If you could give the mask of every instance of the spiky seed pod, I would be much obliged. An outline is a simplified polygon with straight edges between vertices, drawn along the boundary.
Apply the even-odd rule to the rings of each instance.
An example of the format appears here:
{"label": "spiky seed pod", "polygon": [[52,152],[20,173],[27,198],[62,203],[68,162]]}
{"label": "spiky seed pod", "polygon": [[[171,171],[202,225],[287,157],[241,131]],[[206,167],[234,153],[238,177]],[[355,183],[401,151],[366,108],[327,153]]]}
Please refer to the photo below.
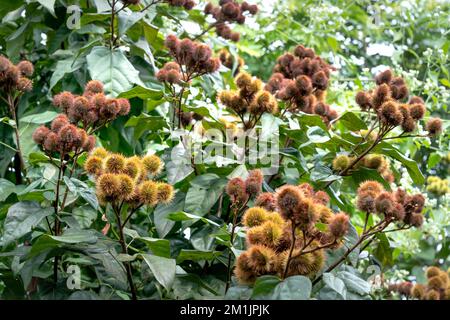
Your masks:
{"label": "spiky seed pod", "polygon": [[390,100],[385,102],[384,102],[381,107],[381,113],[380,111],[381,119],[382,121],[387,124],[394,126],[400,125],[403,121],[403,116],[401,112],[399,111],[398,106],[394,101]]}
{"label": "spiky seed pod", "polygon": [[74,104],[75,98],[72,93],[66,91],[61,93],[60,93],[53,97],[53,105],[57,106],[58,107],[65,113],[66,113],[72,108]]}
{"label": "spiky seed pod", "polygon": [[396,220],[401,221],[405,218],[405,211],[403,205],[399,203],[395,203],[394,206],[393,210],[389,213],[391,217],[392,217]]}
{"label": "spiky seed pod", "polygon": [[275,260],[276,256],[274,250],[264,246],[256,245],[251,247],[248,251],[249,262],[249,266],[254,270],[256,274],[261,275],[273,273],[275,272],[274,268],[275,264]]}
{"label": "spiky seed pod", "polygon": [[122,98],[121,98],[117,99],[120,108],[119,115],[125,115],[129,113],[130,109],[130,103],[128,99]]}
{"label": "spiky seed pod", "polygon": [[424,100],[420,97],[416,96],[412,96],[409,101],[408,103],[412,105],[413,104],[423,104],[423,105],[425,104]]}
{"label": "spiky seed pod", "polygon": [[419,299],[423,299],[426,293],[426,287],[422,284],[415,284],[412,288],[410,293],[413,298]]}
{"label": "spiky seed pod", "polygon": [[105,149],[102,147],[98,147],[91,151],[91,156],[95,156],[100,158],[102,159],[106,158],[109,154],[109,152]]}
{"label": "spiky seed pod", "polygon": [[31,80],[25,77],[20,77],[17,83],[16,88],[17,90],[25,93],[26,92],[30,92],[33,88],[33,84]]}
{"label": "spiky seed pod", "polygon": [[313,210],[315,210],[316,214],[319,218],[319,220],[321,223],[328,224],[334,216],[334,214],[331,209],[326,206],[322,204],[316,204],[313,206]]}
{"label": "spiky seed pod", "polygon": [[349,227],[349,217],[346,213],[340,212],[332,217],[329,223],[328,228],[329,232],[337,239],[341,238],[347,234]]}
{"label": "spiky seed pod", "polygon": [[415,120],[419,120],[423,118],[425,114],[426,109],[424,105],[425,104],[416,103],[410,105],[409,109],[411,117]]}
{"label": "spiky seed pod", "polygon": [[376,87],[373,93],[372,94],[371,101],[371,105],[377,110],[379,109],[384,102],[389,100],[391,97],[391,91],[388,85],[386,84],[381,84],[380,86]]}
{"label": "spiky seed pod", "polygon": [[321,191],[317,191],[314,195],[314,197],[313,197],[315,202],[323,205],[327,205],[329,203],[330,199],[330,198],[326,192],[319,190]]}
{"label": "spiky seed pod", "polygon": [[286,185],[278,189],[276,195],[277,207],[279,208],[281,216],[286,220],[290,220],[298,209],[301,203],[303,198],[303,193],[298,187]]}
{"label": "spiky seed pod", "polygon": [[393,74],[391,70],[389,69],[386,70],[378,74],[375,78],[376,84],[378,85],[390,83],[393,77]]}
{"label": "spiky seed pod", "polygon": [[58,144],[58,137],[56,133],[54,132],[50,132],[45,138],[43,145],[44,149],[50,152],[56,151]]}
{"label": "spiky seed pod", "polygon": [[394,208],[395,202],[393,197],[391,193],[387,192],[381,192],[383,193],[379,194],[375,200],[375,205],[376,211],[377,213],[386,214],[390,214]]}
{"label": "spiky seed pod", "polygon": [[158,175],[161,171],[163,166],[163,164],[160,158],[156,155],[148,155],[142,158],[142,162],[145,168],[150,174],[154,176]]}
{"label": "spiky seed pod", "polygon": [[360,91],[356,94],[355,99],[356,103],[359,105],[362,110],[367,110],[371,108],[371,98],[369,94],[363,91]]}
{"label": "spiky seed pod", "polygon": [[6,82],[13,86],[16,86],[19,80],[21,75],[20,71],[17,66],[13,65],[5,72],[5,78]]}
{"label": "spiky seed pod", "polygon": [[346,155],[338,155],[333,161],[332,165],[334,170],[337,171],[342,171],[346,169],[350,164],[350,158]]}
{"label": "spiky seed pod", "polygon": [[143,204],[152,206],[156,204],[158,200],[158,188],[157,184],[153,181],[149,180],[142,182],[137,188],[140,200]]}
{"label": "spiky seed pod", "polygon": [[284,227],[285,223],[285,222],[278,212],[268,212],[266,216],[267,220],[273,222],[281,227]]}
{"label": "spiky seed pod", "polygon": [[73,107],[68,110],[68,115],[70,119],[73,123],[75,123],[85,118],[92,106],[90,102],[86,97],[82,96],[79,96],[75,98],[74,102]]}
{"label": "spiky seed pod", "polygon": [[426,132],[427,130],[430,136],[435,136],[439,135],[442,131],[442,120],[439,118],[431,118],[427,121],[426,126]]}
{"label": "spiky seed pod", "polygon": [[440,300],[440,293],[438,291],[434,290],[431,290],[427,292],[425,296],[426,300]]}
{"label": "spiky seed pod", "polygon": [[410,209],[411,211],[415,213],[421,213],[423,210],[425,203],[425,197],[421,194],[416,194],[411,197],[408,198],[405,202],[405,207],[411,208]]}
{"label": "spiky seed pod", "polygon": [[45,126],[39,126],[33,133],[32,138],[36,144],[40,145],[43,144],[44,141],[46,137],[50,132],[50,130]]}
{"label": "spiky seed pod", "polygon": [[413,132],[416,128],[416,121],[411,117],[407,117],[409,118],[404,118],[402,125],[402,127],[403,131],[409,133],[409,132]]}
{"label": "spiky seed pod", "polygon": [[429,279],[433,277],[438,276],[441,272],[441,271],[438,267],[432,266],[430,267],[428,267],[426,271],[426,277]]}
{"label": "spiky seed pod", "polygon": [[117,175],[118,181],[119,179],[120,198],[126,200],[131,199],[131,196],[132,198],[135,187],[135,183],[132,178],[127,175],[122,173]]}
{"label": "spiky seed pod", "polygon": [[125,166],[125,157],[119,154],[109,154],[105,159],[105,164],[104,162],[105,168],[105,172],[110,173],[114,173],[116,174],[123,173]]}
{"label": "spiky seed pod", "polygon": [[121,197],[120,190],[120,182],[117,175],[110,173],[105,173],[98,177],[97,182],[97,190],[98,194],[104,196],[107,201],[114,201]]}
{"label": "spiky seed pod", "polygon": [[366,191],[358,193],[357,202],[357,208],[362,211],[365,212],[371,213],[375,212],[375,201],[376,197],[377,197],[375,193],[371,191]]}
{"label": "spiky seed pod", "polygon": [[101,157],[93,156],[89,156],[86,161],[84,165],[84,168],[87,173],[94,175],[98,175],[102,174],[103,170],[103,159],[99,158]]}
{"label": "spiky seed pod", "polygon": [[242,219],[244,226],[251,228],[261,225],[266,221],[267,221],[267,216],[268,212],[263,208],[259,207],[256,206],[248,209],[243,216]]}
{"label": "spiky seed pod", "polygon": [[11,61],[7,58],[3,56],[0,55],[0,72],[4,72],[8,70],[12,65]]}
{"label": "spiky seed pod", "polygon": [[232,202],[237,202],[241,203],[246,201],[248,197],[245,190],[246,186],[245,181],[238,177],[231,179],[228,183],[226,187],[226,193],[229,195]]}
{"label": "spiky seed pod", "polygon": [[424,217],[420,214],[412,214],[409,218],[409,224],[417,228],[419,228],[423,225],[424,219]]}
{"label": "spiky seed pod", "polygon": [[82,146],[81,145],[81,136],[79,133],[78,128],[73,125],[69,124],[67,124],[59,130],[58,135],[58,148],[60,152],[64,153],[72,151],[72,149],[77,149]]}
{"label": "spiky seed pod", "polygon": [[259,195],[256,199],[254,205],[258,207],[261,207],[269,211],[275,211],[277,207],[276,206],[276,199],[273,193],[267,192],[259,194]]}
{"label": "spiky seed pod", "polygon": [[406,85],[391,85],[390,88],[392,93],[392,97],[397,100],[402,100],[408,97],[409,93],[408,89]]}
{"label": "spiky seed pod", "polygon": [[316,205],[311,198],[303,198],[300,203],[297,209],[294,213],[292,217],[292,221],[302,230],[307,231],[318,221],[320,217],[316,209]]}
{"label": "spiky seed pod", "polygon": [[358,187],[357,193],[360,194],[368,191],[373,192],[375,196],[378,196],[383,190],[384,192],[384,188],[379,182],[375,181],[369,180],[360,184],[359,189]]}
{"label": "spiky seed pod", "polygon": [[17,66],[19,70],[22,75],[28,77],[32,76],[34,72],[34,68],[33,64],[29,61],[28,61],[25,60],[18,63]]}
{"label": "spiky seed pod", "polygon": [[51,124],[51,130],[56,133],[57,133],[61,130],[60,129],[69,124],[69,120],[66,115],[62,114],[60,114],[56,117],[55,117]]}
{"label": "spiky seed pod", "polygon": [[369,155],[364,158],[364,165],[369,168],[374,169],[378,169],[384,165],[385,164],[385,160],[383,156],[381,155]]}
{"label": "spiky seed pod", "polygon": [[255,170],[251,170],[246,180],[245,181],[245,189],[246,193],[250,196],[255,196],[261,193],[262,189],[263,177],[262,171],[257,169]]}
{"label": "spiky seed pod", "polygon": [[157,185],[157,194],[158,202],[161,203],[166,204],[170,203],[173,199],[174,195],[174,189],[172,185],[165,183],[158,182]]}
{"label": "spiky seed pod", "polygon": [[252,267],[250,265],[250,261],[248,252],[246,251],[239,255],[239,256],[236,263],[235,274],[240,284],[251,284],[255,282],[256,278],[256,274]]}
{"label": "spiky seed pod", "polygon": [[89,94],[94,94],[103,93],[104,91],[104,87],[103,83],[97,80],[92,80],[88,82],[85,87],[85,92]]}
{"label": "spiky seed pod", "polygon": [[125,164],[123,171],[123,173],[127,174],[129,176],[134,179],[138,176],[142,165],[140,158],[139,158],[135,156],[134,157],[128,158],[126,159]]}
{"label": "spiky seed pod", "polygon": [[443,288],[444,286],[444,284],[440,276],[439,275],[429,278],[427,283],[428,287],[432,289],[439,290]]}
{"label": "spiky seed pod", "polygon": [[314,190],[312,186],[308,183],[303,183],[298,186],[298,187],[302,192],[305,197],[313,197],[314,195]]}

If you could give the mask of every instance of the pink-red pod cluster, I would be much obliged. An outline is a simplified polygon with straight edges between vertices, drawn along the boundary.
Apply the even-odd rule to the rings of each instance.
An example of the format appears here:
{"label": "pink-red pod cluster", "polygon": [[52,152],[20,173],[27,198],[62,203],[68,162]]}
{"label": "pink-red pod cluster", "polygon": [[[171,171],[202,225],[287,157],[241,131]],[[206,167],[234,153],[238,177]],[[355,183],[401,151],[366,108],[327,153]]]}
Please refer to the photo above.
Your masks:
{"label": "pink-red pod cluster", "polygon": [[[156,3],[163,2],[176,7],[183,7],[187,10],[191,10],[196,4],[195,1],[191,0],[158,0],[160,1],[151,0]],[[123,3],[127,5],[139,5],[141,2],[141,0],[122,0]]]}
{"label": "pink-red pod cluster", "polygon": [[[247,229],[246,237],[248,249],[237,258],[235,273],[239,283],[249,284],[254,283],[257,277],[265,275],[291,276],[302,275],[313,278],[323,267],[326,259],[325,252],[326,248],[336,249],[340,246],[349,229],[349,218],[347,214],[341,212],[336,214],[328,207],[329,199],[328,195],[322,191],[315,192],[310,184],[305,183],[298,186],[286,185],[280,188],[274,193],[262,193],[255,199],[254,206],[246,211],[242,218],[242,223]],[[326,227],[321,231],[316,228],[318,222]]]}
{"label": "pink-red pod cluster", "polygon": [[450,300],[450,280],[449,273],[437,267],[434,266],[427,268],[426,273],[427,280],[426,284],[418,283],[414,283],[407,281],[399,283],[393,283],[388,286],[388,291],[392,292],[396,292],[406,297],[422,300]]}
{"label": "pink-red pod cluster", "polygon": [[232,0],[220,0],[218,6],[215,6],[211,1],[206,5],[204,10],[205,14],[213,16],[212,17],[217,21],[212,25],[216,27],[216,33],[223,38],[237,43],[240,39],[240,33],[232,31],[230,24],[233,23],[244,24],[246,19],[245,14],[255,15],[258,11],[258,6],[250,4],[245,1],[240,4],[236,1]]}
{"label": "pink-red pod cluster", "polygon": [[[402,77],[396,76],[389,69],[382,72],[375,77],[376,87],[368,91],[361,91],[357,93],[355,98],[356,102],[363,111],[369,111],[376,114],[381,124],[388,128],[392,128],[400,126],[405,133],[416,131],[418,121],[422,119],[426,112],[425,104],[422,98],[413,95],[408,101],[409,91],[405,81]],[[426,129],[430,136],[436,136],[442,132],[442,120],[438,118],[430,118],[426,124]]]}
{"label": "pink-red pod cluster", "polygon": [[245,180],[239,177],[234,178],[229,181],[226,187],[226,192],[229,196],[232,203],[236,205],[245,203],[252,197],[258,196],[262,192],[263,176],[261,170],[257,169],[250,171],[248,176]]}
{"label": "pink-red pod cluster", "polygon": [[265,88],[272,93],[278,98],[287,102],[287,107],[290,112],[304,112],[310,114],[316,114],[321,116],[323,120],[327,123],[334,119],[338,116],[336,111],[330,108],[330,106],[325,103],[326,91],[328,87],[330,74],[332,67],[316,54],[313,49],[299,45],[295,49],[293,54],[286,53],[279,57],[273,71],[272,75],[267,83]]}
{"label": "pink-red pod cluster", "polygon": [[425,205],[425,199],[422,194],[408,195],[404,190],[400,189],[390,192],[386,191],[382,185],[374,180],[361,183],[357,191],[357,206],[359,210],[369,213],[375,213],[383,215],[388,219],[405,223],[404,224],[416,227],[421,227],[424,221],[424,218],[422,213]]}
{"label": "pink-red pod cluster", "polygon": [[105,95],[103,83],[97,80],[92,80],[86,84],[84,92],[82,95],[76,95],[70,92],[66,91],[58,94],[53,97],[53,104],[61,110],[67,116],[71,123],[77,125],[82,124],[85,129],[99,127],[115,119],[119,116],[128,114],[130,110],[130,104],[128,100],[123,98],[110,98]]}
{"label": "pink-red pod cluster", "polygon": [[75,125],[71,124],[68,118],[65,114],[59,114],[52,122],[50,128],[43,126],[38,127],[34,132],[32,137],[36,144],[40,145],[47,154],[59,153],[61,156],[72,152],[79,153],[85,151],[91,151],[95,146],[96,138],[92,135],[88,135],[84,129],[76,127]]}
{"label": "pink-red pod cluster", "polygon": [[0,91],[11,93],[17,91],[23,93],[31,91],[33,87],[32,82],[29,78],[33,75],[34,71],[34,67],[32,63],[26,60],[22,61],[15,65],[7,58],[0,55]]}
{"label": "pink-red pod cluster", "polygon": [[174,61],[166,63],[162,69],[158,72],[156,76],[159,81],[171,84],[179,84],[183,82],[188,82],[195,78],[208,73],[212,73],[218,70],[220,66],[220,59],[212,57],[212,51],[210,47],[205,44],[193,41],[187,38],[180,40],[174,35],[169,35],[165,41],[165,45],[174,59]]}

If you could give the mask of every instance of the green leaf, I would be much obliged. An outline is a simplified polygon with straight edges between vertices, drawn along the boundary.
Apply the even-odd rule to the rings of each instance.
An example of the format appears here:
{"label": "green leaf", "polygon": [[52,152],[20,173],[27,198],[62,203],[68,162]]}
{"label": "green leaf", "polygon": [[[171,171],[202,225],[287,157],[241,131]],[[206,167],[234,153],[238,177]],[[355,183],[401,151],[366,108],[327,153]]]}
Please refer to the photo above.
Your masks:
{"label": "green leaf", "polygon": [[164,118],[160,116],[151,116],[143,113],[138,116],[133,116],[126,122],[125,127],[134,127],[134,139],[140,139],[146,131],[152,132],[156,132],[168,126]]}
{"label": "green leaf", "polygon": [[119,34],[120,36],[125,34],[134,24],[143,18],[146,14],[145,12],[135,12],[127,10],[123,10],[125,11],[120,11],[118,15],[118,26]]}
{"label": "green leaf", "polygon": [[111,50],[105,47],[100,47],[98,46],[93,48],[89,55],[86,56],[88,68],[91,78],[102,81],[105,86],[105,92],[111,95],[116,96],[123,92],[130,90],[134,84],[141,84],[141,81],[139,77],[139,73],[128,60],[122,51],[116,50]]}
{"label": "green leaf", "polygon": [[363,279],[352,273],[348,271],[339,271],[338,273],[338,277],[344,282],[348,290],[358,294],[362,296],[366,295],[370,293],[371,287],[369,283]]}
{"label": "green leaf", "polygon": [[162,91],[149,88],[142,86],[136,86],[130,90],[127,91],[120,94],[119,97],[128,99],[135,98],[139,98],[143,100],[149,99],[154,100],[160,100],[164,96]]}
{"label": "green leaf", "polygon": [[421,185],[425,182],[425,178],[419,168],[417,162],[405,156],[397,149],[393,146],[384,142],[382,142],[374,148],[374,152],[375,152],[387,155],[397,160],[403,164],[406,168],[410,176],[414,183]]}
{"label": "green leaf", "polygon": [[434,168],[439,162],[441,160],[441,156],[440,155],[436,153],[431,153],[428,159],[427,166],[427,168],[430,169]]}
{"label": "green leaf", "polygon": [[167,290],[170,290],[175,278],[176,266],[176,262],[174,259],[170,259],[153,255],[145,254],[141,254],[144,260],[150,268],[157,281]]}
{"label": "green leaf", "polygon": [[450,88],[450,81],[444,78],[439,79],[439,81],[445,86],[449,88]]}
{"label": "green leaf", "polygon": [[4,230],[2,242],[3,246],[6,246],[14,241],[19,239],[30,232],[46,217],[52,214],[52,208],[42,208],[37,202],[31,202],[25,201],[16,203],[9,208],[4,225]]}
{"label": "green leaf", "polygon": [[278,300],[307,300],[311,297],[312,284],[309,278],[302,276],[293,276],[287,278],[276,286],[274,290],[274,294],[272,295],[271,299]]}
{"label": "green leaf", "polygon": [[[327,132],[320,127],[316,126],[315,126],[308,128],[307,133],[306,133],[309,140],[306,144],[313,143],[324,143],[330,140],[330,138]],[[301,145],[304,146],[305,144]]]}
{"label": "green leaf", "polygon": [[196,250],[182,249],[176,260],[177,264],[179,264],[184,261],[186,260],[193,261],[198,261],[205,260],[209,261],[213,260],[222,254],[221,253],[220,251],[206,251]]}
{"label": "green leaf", "polygon": [[41,113],[29,115],[24,117],[20,119],[21,122],[26,123],[39,124],[43,124],[51,122],[58,114],[57,112],[51,111],[46,111]]}
{"label": "green leaf", "polygon": [[258,277],[253,288],[253,290],[251,298],[257,300],[262,299],[260,300],[270,299],[273,294],[273,292],[277,286],[281,281],[279,277],[270,275],[266,275],[264,276]]}
{"label": "green leaf", "polygon": [[15,184],[14,184],[8,180],[1,178],[0,179],[0,202],[2,202],[6,200],[10,194],[14,193],[16,187]]}
{"label": "green leaf", "polygon": [[163,257],[170,258],[171,249],[170,248],[170,241],[166,239],[162,239],[147,237],[141,237],[135,230],[127,229],[129,228],[124,228],[124,233],[129,236],[133,238],[133,240],[138,240],[143,242],[149,247],[153,254],[159,256]]}
{"label": "green leaf", "polygon": [[55,14],[54,8],[55,2],[57,0],[37,0],[37,2],[38,2],[49,11],[52,15],[56,17]]}
{"label": "green leaf", "polygon": [[184,206],[184,202],[185,194],[182,192],[177,192],[173,201],[168,205],[158,205],[154,212],[154,221],[157,232],[160,238],[164,238],[168,234],[175,224],[175,222],[167,218],[171,213],[176,212],[182,211]]}
{"label": "green leaf", "polygon": [[351,112],[346,112],[339,118],[339,122],[340,122],[348,129],[352,131],[355,131],[367,129],[367,126],[365,122],[358,117],[355,113]]}
{"label": "green leaf", "polygon": [[344,281],[337,277],[331,273],[324,273],[322,278],[325,284],[330,288],[336,292],[344,299],[346,299],[346,295],[347,291]]}

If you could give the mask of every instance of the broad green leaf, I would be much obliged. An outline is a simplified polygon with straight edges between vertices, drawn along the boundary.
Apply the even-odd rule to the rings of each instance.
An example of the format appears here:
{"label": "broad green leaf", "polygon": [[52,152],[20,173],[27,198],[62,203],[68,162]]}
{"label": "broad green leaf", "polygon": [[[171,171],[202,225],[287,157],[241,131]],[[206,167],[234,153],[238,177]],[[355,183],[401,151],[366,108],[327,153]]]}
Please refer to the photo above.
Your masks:
{"label": "broad green leaf", "polygon": [[312,284],[309,278],[302,276],[292,276],[285,279],[281,282],[275,287],[274,292],[271,298],[273,300],[307,300],[311,297]]}
{"label": "broad green leaf", "polygon": [[156,279],[166,290],[170,290],[175,278],[176,266],[176,262],[174,259],[170,259],[153,255],[145,254],[141,254],[147,264],[151,270]]}
{"label": "broad green leaf", "polygon": [[251,298],[257,300],[261,299],[262,300],[266,299],[270,299],[273,294],[273,292],[276,287],[281,281],[279,277],[270,275],[266,275],[264,276],[258,277],[254,285],[252,294]]}
{"label": "broad green leaf", "polygon": [[26,116],[20,119],[21,122],[26,123],[39,124],[43,124],[51,122],[58,114],[57,112],[51,111],[45,111],[45,112]]}
{"label": "broad green leaf", "polygon": [[222,254],[221,253],[220,251],[206,251],[196,250],[182,249],[176,260],[178,264],[186,260],[193,261],[198,261],[205,260],[209,261],[213,260]]}
{"label": "broad green leaf", "polygon": [[330,288],[339,294],[344,300],[346,297],[347,290],[345,284],[342,280],[331,273],[324,273],[322,278],[324,283]]}
{"label": "broad green leaf", "polygon": [[367,129],[367,126],[365,122],[358,117],[355,113],[351,112],[347,112],[340,116],[339,121],[340,122],[348,129],[352,131],[356,131],[360,130]]}
{"label": "broad green leaf", "polygon": [[130,99],[133,98],[139,98],[143,100],[148,99],[155,100],[159,100],[163,97],[163,93],[162,91],[149,88],[142,86],[136,86],[130,90],[127,91],[120,94],[119,97],[124,98]]}
{"label": "broad green leaf", "polygon": [[55,2],[57,0],[35,0],[38,2],[44,7],[54,16],[55,16],[55,12],[54,8]]}
{"label": "broad green leaf", "polygon": [[92,50],[86,58],[89,72],[92,79],[101,80],[105,86],[105,92],[116,97],[123,92],[130,90],[134,84],[141,84],[141,80],[139,78],[139,73],[128,60],[122,51],[118,50],[110,50],[109,48],[96,46]]}
{"label": "broad green leaf", "polygon": [[15,184],[14,184],[8,180],[1,178],[0,179],[0,202],[2,202],[6,200],[10,194],[14,193],[14,192],[16,188]]}
{"label": "broad green leaf", "polygon": [[46,217],[52,214],[52,208],[42,208],[37,202],[30,202],[20,202],[16,203],[9,208],[4,224],[4,230],[2,242],[3,246],[6,246],[14,241],[19,239],[30,232]]}

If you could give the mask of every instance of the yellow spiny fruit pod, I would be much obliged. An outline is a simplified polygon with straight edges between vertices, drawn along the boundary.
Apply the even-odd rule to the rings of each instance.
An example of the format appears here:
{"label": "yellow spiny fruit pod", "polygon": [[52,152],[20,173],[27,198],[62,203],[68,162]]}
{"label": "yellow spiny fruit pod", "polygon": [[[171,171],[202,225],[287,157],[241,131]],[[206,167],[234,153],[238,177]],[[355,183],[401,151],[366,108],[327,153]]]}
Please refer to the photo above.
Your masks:
{"label": "yellow spiny fruit pod", "polygon": [[133,156],[133,157],[126,159],[125,164],[123,171],[124,174],[126,174],[133,179],[136,179],[139,175],[139,174],[142,170],[143,165],[140,158],[136,156]]}
{"label": "yellow spiny fruit pod", "polygon": [[97,147],[92,151],[90,155],[93,156],[98,157],[102,159],[106,158],[108,156],[109,152],[105,149],[102,147]]}
{"label": "yellow spiny fruit pod", "polygon": [[160,173],[163,167],[163,164],[160,158],[156,155],[149,155],[142,158],[142,162],[145,168],[151,175],[155,176]]}
{"label": "yellow spiny fruit pod", "polygon": [[122,173],[125,167],[125,157],[119,154],[110,154],[105,158],[104,162],[104,166],[105,172],[117,174]]}
{"label": "yellow spiny fruit pod", "polygon": [[283,231],[281,226],[271,221],[265,221],[262,225],[252,228],[247,231],[247,240],[250,245],[264,245],[272,248],[276,248],[281,238]]}
{"label": "yellow spiny fruit pod", "polygon": [[263,208],[259,207],[252,207],[247,210],[244,214],[242,218],[242,221],[245,227],[251,228],[262,225],[267,219],[268,212]]}
{"label": "yellow spiny fruit pod", "polygon": [[[303,275],[307,276],[311,273],[314,268],[314,256],[310,253],[303,254],[299,255],[301,251],[298,249],[293,251],[292,257],[287,272],[287,276]],[[279,268],[279,275],[282,276],[286,267],[288,260],[289,254],[289,250],[286,250],[279,255],[280,263],[278,264]]]}
{"label": "yellow spiny fruit pod", "polygon": [[268,221],[271,221],[278,225],[282,227],[284,227],[285,223],[286,223],[284,219],[282,218],[278,212],[268,212],[266,217]]}
{"label": "yellow spiny fruit pod", "polygon": [[420,300],[424,299],[426,292],[426,287],[422,284],[416,283],[411,290],[411,295],[413,298],[420,299]]}
{"label": "yellow spiny fruit pod", "polygon": [[114,201],[120,198],[120,182],[116,174],[106,173],[99,176],[97,180],[97,193],[100,197],[106,201]]}
{"label": "yellow spiny fruit pod", "polygon": [[341,171],[346,169],[350,164],[350,158],[346,155],[339,155],[333,160],[332,165],[334,170],[337,171]]}
{"label": "yellow spiny fruit pod", "polygon": [[102,158],[95,156],[89,156],[86,161],[84,165],[84,168],[87,173],[98,176],[98,175],[102,174],[103,168],[103,162]]}
{"label": "yellow spiny fruit pod", "polygon": [[158,190],[157,185],[154,181],[148,180],[143,182],[138,186],[138,192],[140,200],[143,204],[152,206],[156,204],[158,199]]}
{"label": "yellow spiny fruit pod", "polygon": [[159,203],[167,204],[171,202],[173,200],[174,196],[174,189],[172,185],[165,183],[159,182],[155,185],[157,185],[157,199]]}
{"label": "yellow spiny fruit pod", "polygon": [[434,290],[431,290],[427,292],[425,298],[427,300],[440,300],[440,293],[438,291]]}
{"label": "yellow spiny fruit pod", "polygon": [[247,251],[242,253],[241,253],[237,259],[236,263],[236,267],[234,271],[234,272],[239,283],[248,285],[249,284],[253,284],[256,280],[256,274],[252,267],[250,265],[250,260],[248,252]]}
{"label": "yellow spiny fruit pod", "polygon": [[249,265],[254,271],[258,275],[272,274],[275,273],[276,255],[274,251],[268,247],[261,245],[254,245],[248,249]]}
{"label": "yellow spiny fruit pod", "polygon": [[120,183],[120,195],[121,199],[126,200],[131,199],[133,195],[133,192],[135,188],[135,183],[133,179],[132,178],[125,174],[118,174],[117,177]]}
{"label": "yellow spiny fruit pod", "polygon": [[435,276],[438,276],[440,273],[440,269],[438,267],[432,266],[430,267],[428,267],[426,271],[426,277],[429,279]]}

